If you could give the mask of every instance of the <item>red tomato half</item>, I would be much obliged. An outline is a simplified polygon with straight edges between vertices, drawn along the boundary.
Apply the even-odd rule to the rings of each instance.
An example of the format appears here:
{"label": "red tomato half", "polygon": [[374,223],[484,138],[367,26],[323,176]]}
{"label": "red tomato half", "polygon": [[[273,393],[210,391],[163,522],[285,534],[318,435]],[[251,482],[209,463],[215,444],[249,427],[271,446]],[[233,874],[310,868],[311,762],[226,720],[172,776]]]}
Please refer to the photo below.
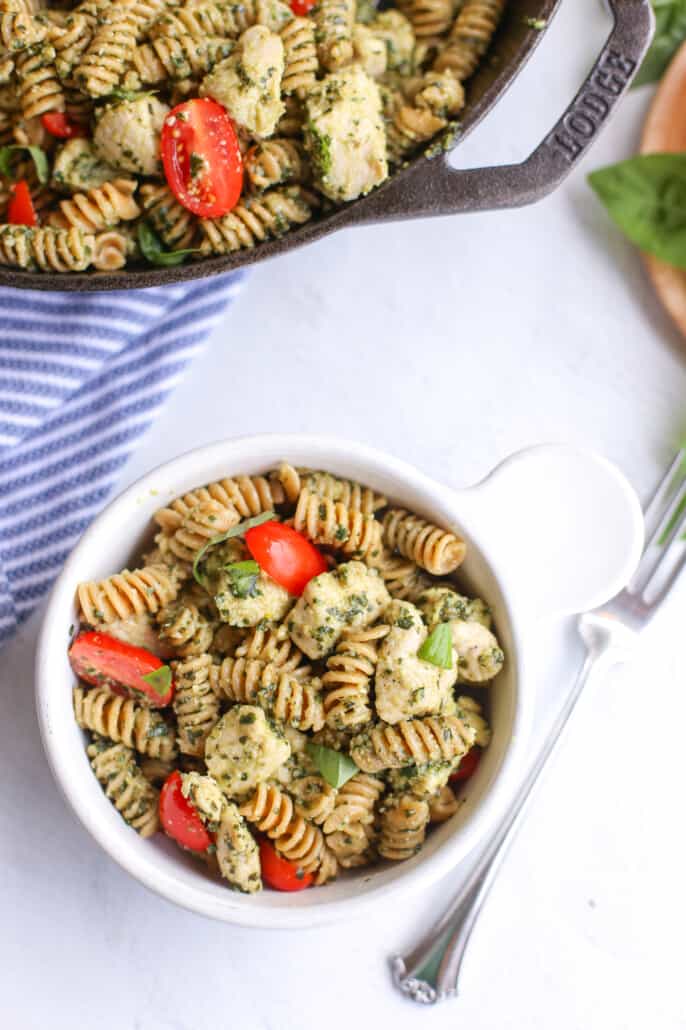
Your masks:
{"label": "red tomato half", "polygon": [[262,839],[259,844],[262,875],[266,884],[274,889],[285,892],[299,891],[311,885],[314,879],[313,873],[303,873],[296,864],[285,859],[279,855],[271,843],[266,839]]}
{"label": "red tomato half", "polygon": [[173,681],[163,696],[153,685],[145,681],[142,677],[162,668],[165,664],[157,656],[146,650],[96,631],[88,631],[78,635],[69,649],[69,657],[72,667],[79,678],[95,686],[105,685],[119,693],[124,693],[137,697],[143,696],[148,707],[162,707],[171,703],[174,690]]}
{"label": "red tomato half", "polygon": [[203,823],[195,808],[183,794],[181,789],[182,779],[179,771],[175,770],[167,778],[161,789],[159,804],[160,821],[165,832],[183,847],[195,851],[205,851],[213,843],[213,839]]}
{"label": "red tomato half", "polygon": [[180,203],[193,213],[201,217],[215,218],[228,213],[237,203],[241,193],[243,180],[243,162],[233,121],[222,106],[211,98],[196,98],[175,106],[165,119],[161,136],[161,154],[166,178],[170,188]]}
{"label": "red tomato half", "polygon": [[284,587],[293,595],[299,596],[312,578],[328,570],[328,565],[322,553],[305,537],[291,527],[270,520],[245,532],[245,541],[249,551],[260,566],[271,578]]}
{"label": "red tomato half", "polygon": [[296,16],[306,16],[315,4],[317,0],[291,0],[291,9]]}
{"label": "red tomato half", "polygon": [[481,750],[477,747],[473,747],[462,759],[456,771],[452,773],[449,778],[450,782],[455,782],[467,780],[473,775],[479,763],[481,755]]}
{"label": "red tomato half", "polygon": [[55,137],[62,139],[67,139],[86,136],[86,131],[84,127],[76,123],[70,121],[65,113],[55,111],[46,113],[41,116],[41,122],[46,131]]}
{"label": "red tomato half", "polygon": [[7,210],[7,220],[9,224],[29,226],[37,226],[37,219],[28,183],[23,179],[10,187],[11,194]]}

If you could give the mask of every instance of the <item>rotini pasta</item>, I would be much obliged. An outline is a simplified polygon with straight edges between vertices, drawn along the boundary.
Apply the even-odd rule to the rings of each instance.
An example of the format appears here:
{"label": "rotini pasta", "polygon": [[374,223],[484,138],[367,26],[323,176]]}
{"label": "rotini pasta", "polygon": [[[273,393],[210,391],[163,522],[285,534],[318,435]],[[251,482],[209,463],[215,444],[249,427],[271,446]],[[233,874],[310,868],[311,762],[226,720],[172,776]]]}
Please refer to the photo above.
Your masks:
{"label": "rotini pasta", "polygon": [[79,726],[151,757],[165,759],[173,757],[176,753],[172,730],[169,724],[158,711],[137,705],[132,699],[116,695],[106,688],[85,689],[81,687],[75,687],[73,693],[74,712]]}
{"label": "rotini pasta", "polygon": [[0,224],[0,264],[44,271],[66,272],[71,271],[85,271],[92,263],[95,250],[95,237],[76,229],[63,230],[50,227],[40,228],[30,228],[22,226]]}
{"label": "rotini pasta", "polygon": [[459,11],[446,44],[434,62],[434,68],[439,71],[450,68],[459,80],[464,81],[472,76],[489,46],[502,16],[506,0],[464,0],[464,4]]}
{"label": "rotini pasta", "polygon": [[76,193],[69,199],[59,201],[58,210],[48,215],[48,224],[59,229],[77,228],[86,233],[96,233],[113,227],[122,221],[129,221],[138,217],[140,210],[133,196],[137,188],[136,180],[117,179],[84,193]]}
{"label": "rotini pasta", "polygon": [[314,23],[309,19],[297,16],[282,29],[280,35],[283,43],[285,67],[282,79],[282,90],[285,95],[293,94],[302,98],[314,84],[319,68]]}
{"label": "rotini pasta", "polygon": [[245,171],[252,185],[256,190],[261,191],[277,185],[290,182],[301,183],[308,179],[308,166],[303,145],[287,138],[268,140],[256,145],[249,150],[245,159]]}
{"label": "rotini pasta", "polygon": [[150,837],[159,829],[158,806],[158,794],[136,763],[133,751],[124,745],[96,736],[93,743],[88,747],[87,751],[91,766],[105,793],[125,821],[143,837]]}
{"label": "rotini pasta", "polygon": [[93,260],[93,267],[99,270],[110,271],[122,268],[126,263],[127,257],[132,251],[131,239],[123,233],[112,230],[96,233],[95,238]]}
{"label": "rotini pasta", "polygon": [[315,11],[317,30],[319,60],[324,68],[330,71],[334,71],[351,62],[353,57],[352,30],[355,14],[354,0],[320,0]]}
{"label": "rotini pasta", "polygon": [[264,240],[281,236],[294,226],[301,225],[311,219],[316,199],[300,187],[294,186],[269,190],[255,197],[246,197],[228,214],[214,220],[202,219],[199,225],[204,236],[200,251],[204,254],[218,254],[229,253],[242,249],[250,249]]}
{"label": "rotini pasta", "polygon": [[22,52],[16,56],[16,69],[19,95],[23,117],[29,119],[55,111],[63,111],[65,106],[64,92],[58,79],[55,67],[56,53],[52,45],[43,43]]}
{"label": "rotini pasta", "polygon": [[[155,513],[155,544],[139,568],[77,585],[80,628],[68,651],[78,681],[72,693],[77,725],[95,735],[89,756],[105,792],[127,821],[143,834],[157,829],[157,789],[161,790],[161,820],[166,833],[205,862],[208,872],[249,894],[261,888],[260,853],[267,885],[278,884],[267,837],[278,855],[294,866],[287,875],[317,886],[375,863],[408,859],[420,849],[430,826],[450,819],[459,810],[462,789],[448,784],[471,775],[491,737],[482,691],[504,664],[493,614],[484,600],[465,596],[451,574],[466,550],[462,539],[397,506],[370,486],[286,461],[257,475],[227,476],[173,498]],[[287,538],[312,561],[296,599],[274,576],[289,578],[299,560],[288,554],[289,569],[279,567],[279,549]],[[179,793],[199,818],[187,835],[169,814]],[[407,95],[412,102],[437,80],[425,75]],[[438,627],[449,627],[449,634],[438,649]],[[272,17],[258,0],[257,18]],[[478,700],[461,683],[476,684]],[[151,203],[167,200],[150,190]],[[273,520],[291,526],[285,535]]]}
{"label": "rotini pasta", "polygon": [[193,247],[196,238],[197,218],[177,201],[168,186],[159,184],[146,183],[141,186],[139,193],[143,210],[149,223],[165,245],[172,249],[184,249]]}

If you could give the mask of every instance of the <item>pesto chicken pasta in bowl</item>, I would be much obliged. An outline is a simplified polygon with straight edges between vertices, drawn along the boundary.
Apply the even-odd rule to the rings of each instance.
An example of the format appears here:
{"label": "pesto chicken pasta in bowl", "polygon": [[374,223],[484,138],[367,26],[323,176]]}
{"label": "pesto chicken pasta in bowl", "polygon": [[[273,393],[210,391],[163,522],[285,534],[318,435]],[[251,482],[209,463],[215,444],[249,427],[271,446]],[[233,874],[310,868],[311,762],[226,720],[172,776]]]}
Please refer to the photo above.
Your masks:
{"label": "pesto chicken pasta in bowl", "polygon": [[424,147],[454,138],[465,102],[465,85],[485,58],[507,0],[399,0],[396,6],[377,8],[368,0],[111,0],[42,6],[39,0],[0,0],[0,265],[51,273],[117,270],[148,265],[166,267],[251,249],[371,192]]}
{"label": "pesto chicken pasta in bowl", "polygon": [[465,594],[456,579],[469,548],[460,534],[398,504],[374,488],[330,471],[285,461],[254,474],[224,475],[172,498],[153,513],[154,530],[135,565],[105,577],[77,583],[78,624],[73,627],[67,655],[76,680],[71,693],[76,723],[85,733],[88,764],[119,817],[144,839],[162,832],[202,867],[203,874],[243,893],[299,891],[417,857],[434,825],[447,823],[459,810],[469,781],[490,741],[489,698],[507,661],[486,598]]}

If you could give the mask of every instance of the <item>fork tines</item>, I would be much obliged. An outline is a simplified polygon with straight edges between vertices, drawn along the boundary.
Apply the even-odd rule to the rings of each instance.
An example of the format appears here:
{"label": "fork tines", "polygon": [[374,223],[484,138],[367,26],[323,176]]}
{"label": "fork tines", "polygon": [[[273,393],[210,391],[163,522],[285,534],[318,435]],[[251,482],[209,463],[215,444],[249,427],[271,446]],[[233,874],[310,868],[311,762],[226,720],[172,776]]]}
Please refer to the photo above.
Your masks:
{"label": "fork tines", "polygon": [[[655,492],[645,511],[646,543],[638,568],[627,589],[627,593],[653,608],[660,604],[673,585],[686,563],[686,546],[682,543],[686,532],[686,446],[677,454]],[[657,583],[656,590],[649,592],[649,588]]]}

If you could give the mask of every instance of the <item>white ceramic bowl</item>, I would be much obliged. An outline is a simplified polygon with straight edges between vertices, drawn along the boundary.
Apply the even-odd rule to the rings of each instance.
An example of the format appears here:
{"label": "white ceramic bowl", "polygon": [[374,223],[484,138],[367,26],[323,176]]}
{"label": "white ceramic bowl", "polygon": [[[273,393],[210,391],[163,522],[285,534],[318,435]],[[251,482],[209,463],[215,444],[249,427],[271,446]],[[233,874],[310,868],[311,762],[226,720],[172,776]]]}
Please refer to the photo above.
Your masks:
{"label": "white ceramic bowl", "polygon": [[[601,459],[566,447],[546,446],[519,453],[499,467],[481,485],[462,491],[449,490],[402,461],[356,443],[328,437],[273,435],[230,440],[194,450],[152,471],[113,500],[88,529],[68,560],[49,598],[38,649],[36,673],[38,714],[46,753],[57,783],[84,826],[120,866],[157,893],[196,912],[237,924],[265,927],[301,927],[356,914],[379,897],[416,890],[447,872],[473,848],[516,783],[517,768],[525,750],[534,695],[526,673],[526,639],[535,618],[597,606],[620,589],[638,560],[642,536],[641,512],[632,490],[618,471]],[[458,577],[468,592],[484,597],[493,608],[498,635],[507,656],[506,667],[491,688],[492,743],[464,792],[464,803],[455,818],[432,832],[420,854],[405,863],[387,864],[345,876],[324,887],[289,895],[266,890],[255,896],[240,895],[209,878],[202,867],[161,834],[145,841],[126,825],[104,795],[89,767],[82,734],[74,719],[71,706],[72,673],[66,656],[70,629],[76,619],[75,590],[78,581],[100,578],[128,565],[150,532],[152,512],[174,497],[198,485],[228,475],[263,472],[285,458],[297,465],[325,468],[373,486],[398,503],[460,533],[468,540],[468,556]]]}

